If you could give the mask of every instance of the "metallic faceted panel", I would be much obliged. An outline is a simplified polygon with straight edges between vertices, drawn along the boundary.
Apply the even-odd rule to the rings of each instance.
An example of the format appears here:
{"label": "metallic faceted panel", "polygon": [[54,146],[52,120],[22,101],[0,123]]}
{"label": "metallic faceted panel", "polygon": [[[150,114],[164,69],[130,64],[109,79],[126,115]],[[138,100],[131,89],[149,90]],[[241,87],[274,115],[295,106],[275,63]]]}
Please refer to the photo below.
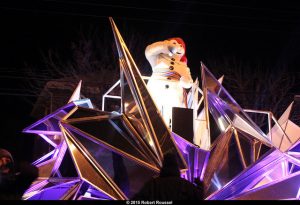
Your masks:
{"label": "metallic faceted panel", "polygon": [[233,198],[235,200],[285,200],[283,199],[290,200],[299,200],[300,194],[300,186],[299,188],[300,180],[300,172],[291,175],[287,177],[285,177],[278,181],[278,180],[266,185],[250,191]]}
{"label": "metallic faceted panel", "polygon": [[69,193],[74,191],[77,189],[78,189],[80,183],[75,181],[76,182],[71,181],[73,182],[65,182],[50,184],[49,182],[48,186],[50,187],[45,187],[38,193],[29,198],[29,200],[70,200]]}
{"label": "metallic faceted panel", "polygon": [[[212,151],[211,151],[208,163],[205,171],[203,180],[205,187],[206,191],[206,195],[208,195],[221,188],[225,183],[229,181],[228,170],[230,161],[229,160],[229,143],[230,141],[233,137],[233,130],[234,129],[230,128],[225,133],[220,135],[218,142]],[[219,180],[221,180],[226,180],[223,182]]]}
{"label": "metallic faceted panel", "polygon": [[75,188],[76,190],[76,185],[81,181],[77,178],[70,178],[66,179],[56,178],[47,179],[43,178],[38,178],[35,183],[33,183],[31,187],[25,192],[22,198],[22,199],[29,200],[56,200],[67,199],[63,197],[65,193],[66,193],[71,189]]}
{"label": "metallic faceted panel", "polygon": [[203,180],[203,176],[205,172],[205,168],[206,168],[209,157],[210,152],[205,150],[201,149],[190,142],[189,142],[175,133],[172,132],[172,135],[175,141],[186,161],[188,165],[188,170],[183,174],[184,178],[190,181],[194,181],[195,178],[200,178],[200,180]]}
{"label": "metallic faceted panel", "polygon": [[65,139],[68,145],[72,158],[79,173],[81,178],[94,186],[101,191],[105,193],[114,199],[126,199],[126,197],[113,181],[105,172],[91,157],[86,151],[67,131],[63,129],[63,133],[65,137]]}
{"label": "metallic faceted panel", "polygon": [[270,150],[263,156],[253,164],[239,174],[227,184],[222,188],[218,191],[210,195],[207,199],[218,200],[222,200],[231,198],[241,193],[246,192],[250,190],[254,187],[259,185],[263,178],[273,172],[276,165],[280,164],[286,160],[283,154],[278,150],[274,148]]}
{"label": "metallic faceted panel", "polygon": [[206,119],[209,119],[208,112],[211,112],[221,131],[225,131],[230,124],[237,128],[246,132],[261,141],[267,145],[270,145],[270,142],[268,138],[254,122],[250,118],[243,110],[227,91],[210,72],[203,63],[201,63],[202,71],[202,88],[204,96],[204,103],[206,115]]}
{"label": "metallic faceted panel", "polygon": [[149,168],[149,166],[145,166],[145,163],[139,162],[123,155],[119,152],[116,152],[106,147],[101,145],[85,136],[74,133],[76,132],[71,132],[74,137],[85,147],[90,155],[102,168],[109,177],[114,180],[116,184],[128,198],[130,198],[141,189],[144,184],[154,176],[157,175],[159,170],[154,170]]}
{"label": "metallic faceted panel", "polygon": [[75,138],[79,135],[83,136],[91,141],[100,145],[101,146],[126,156],[134,160],[138,161],[146,166],[153,169],[158,170],[154,164],[150,164],[148,158],[140,151],[136,145],[128,140],[119,133],[108,120],[104,120],[100,121],[94,120],[96,121],[90,121],[71,124],[72,125],[66,124],[62,124]]}

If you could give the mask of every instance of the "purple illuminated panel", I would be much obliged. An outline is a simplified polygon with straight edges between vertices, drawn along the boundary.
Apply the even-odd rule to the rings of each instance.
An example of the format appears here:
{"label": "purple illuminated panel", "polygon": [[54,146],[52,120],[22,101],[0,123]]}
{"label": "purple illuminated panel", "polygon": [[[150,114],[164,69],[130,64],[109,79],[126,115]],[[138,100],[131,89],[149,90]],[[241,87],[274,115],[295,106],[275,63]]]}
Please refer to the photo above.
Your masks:
{"label": "purple illuminated panel", "polygon": [[42,189],[38,194],[36,194],[27,200],[58,200],[63,199],[63,198],[70,189],[74,188],[74,186],[78,185],[78,182],[74,182],[70,183],[64,183],[50,187]]}
{"label": "purple illuminated panel", "polygon": [[209,196],[208,199],[213,200],[223,200],[231,198],[245,191],[249,190],[255,186],[266,174],[268,172],[277,164],[282,162],[285,159],[281,152],[275,149],[273,149],[268,152],[259,160],[255,163],[242,172],[236,177],[231,181],[226,184],[223,188]]}
{"label": "purple illuminated panel", "polygon": [[184,175],[182,176],[188,180],[192,182],[196,178],[200,178],[201,181],[203,178],[203,174],[205,170],[209,156],[209,151],[202,150],[178,135],[172,132],[172,136],[174,139],[176,144],[184,157],[185,160],[188,165],[188,169]]}
{"label": "purple illuminated panel", "polygon": [[300,176],[300,172],[293,174],[280,180],[278,180],[264,186],[251,190],[233,198],[235,200],[288,200],[299,200],[300,177]]}
{"label": "purple illuminated panel", "polygon": [[30,133],[39,134],[50,135],[54,135],[58,134],[61,135],[61,131],[59,127],[59,121],[67,114],[76,106],[80,106],[93,108],[92,107],[92,105],[89,99],[82,99],[84,100],[80,100],[68,103],[68,104],[58,109],[52,113],[46,116],[40,120],[33,124],[23,130],[24,133]]}
{"label": "purple illuminated panel", "polygon": [[86,194],[79,199],[82,200],[96,200],[94,199],[99,200],[99,199],[102,200],[112,200],[112,198],[111,198],[104,193],[99,191],[100,190],[95,189],[93,186],[90,186],[86,193],[84,193]]}

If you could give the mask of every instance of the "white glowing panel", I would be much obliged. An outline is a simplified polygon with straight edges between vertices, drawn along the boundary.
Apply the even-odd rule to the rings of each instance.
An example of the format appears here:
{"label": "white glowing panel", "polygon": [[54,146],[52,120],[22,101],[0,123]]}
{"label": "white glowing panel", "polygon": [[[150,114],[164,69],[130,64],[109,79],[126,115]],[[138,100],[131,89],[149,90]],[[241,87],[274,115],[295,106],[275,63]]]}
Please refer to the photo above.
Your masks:
{"label": "white glowing panel", "polygon": [[[274,146],[278,148],[282,151],[284,152],[288,150],[293,144],[299,140],[300,127],[293,123],[292,121],[288,120],[287,121],[282,124],[281,123],[281,128],[276,124],[273,126],[271,130],[272,134],[272,142]],[[270,136],[269,133],[268,136]]]}
{"label": "white glowing panel", "polygon": [[288,121],[291,111],[293,104],[293,102],[292,102],[285,111],[279,119],[278,122],[281,126],[282,125],[287,121]]}
{"label": "white glowing panel", "polygon": [[299,140],[300,136],[300,127],[296,125],[296,124],[289,120],[288,119],[287,124],[285,130],[285,132],[288,136],[292,142],[293,144],[297,141]]}
{"label": "white glowing panel", "polygon": [[82,81],[81,79],[77,86],[75,90],[70,98],[68,102],[69,103],[73,101],[79,100],[80,99],[81,87]]}
{"label": "white glowing panel", "polygon": [[233,126],[253,136],[259,140],[267,143],[269,142],[255,129],[248,123],[242,118],[235,114],[235,116],[232,123],[233,123]]}
{"label": "white glowing panel", "polygon": [[198,145],[201,149],[208,150],[210,149],[210,140],[209,133],[207,125],[207,122],[205,118],[205,113],[204,108],[200,113],[198,117],[195,121],[196,129],[195,127],[196,131],[194,137],[194,144]]}

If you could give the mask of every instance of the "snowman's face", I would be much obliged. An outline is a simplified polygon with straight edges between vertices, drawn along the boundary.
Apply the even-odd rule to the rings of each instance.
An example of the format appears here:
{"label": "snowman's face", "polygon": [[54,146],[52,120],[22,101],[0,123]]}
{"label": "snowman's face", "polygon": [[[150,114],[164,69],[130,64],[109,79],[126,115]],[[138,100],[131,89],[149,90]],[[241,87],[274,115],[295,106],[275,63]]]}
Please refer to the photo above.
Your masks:
{"label": "snowman's face", "polygon": [[178,43],[176,40],[172,39],[173,40],[170,40],[171,45],[174,46],[175,50],[176,49],[174,54],[181,56],[183,56],[185,52],[185,50],[182,44]]}

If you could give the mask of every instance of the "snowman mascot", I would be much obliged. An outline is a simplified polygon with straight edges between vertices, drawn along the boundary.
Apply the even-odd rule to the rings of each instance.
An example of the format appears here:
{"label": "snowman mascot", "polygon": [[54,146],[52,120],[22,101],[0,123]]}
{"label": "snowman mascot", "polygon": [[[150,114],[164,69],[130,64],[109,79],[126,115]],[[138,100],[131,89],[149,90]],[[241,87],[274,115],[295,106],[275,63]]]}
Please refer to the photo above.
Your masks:
{"label": "snowman mascot", "polygon": [[148,89],[157,107],[160,111],[165,122],[167,126],[171,128],[172,122],[171,123],[172,115],[172,107],[178,107],[187,108],[187,95],[185,89],[190,89],[193,83],[193,80],[190,73],[190,70],[187,66],[187,59],[185,55],[185,45],[184,41],[180,38],[170,38],[170,39],[158,42],[152,44],[147,46],[145,51],[145,55],[151,66],[153,72],[147,84]]}

